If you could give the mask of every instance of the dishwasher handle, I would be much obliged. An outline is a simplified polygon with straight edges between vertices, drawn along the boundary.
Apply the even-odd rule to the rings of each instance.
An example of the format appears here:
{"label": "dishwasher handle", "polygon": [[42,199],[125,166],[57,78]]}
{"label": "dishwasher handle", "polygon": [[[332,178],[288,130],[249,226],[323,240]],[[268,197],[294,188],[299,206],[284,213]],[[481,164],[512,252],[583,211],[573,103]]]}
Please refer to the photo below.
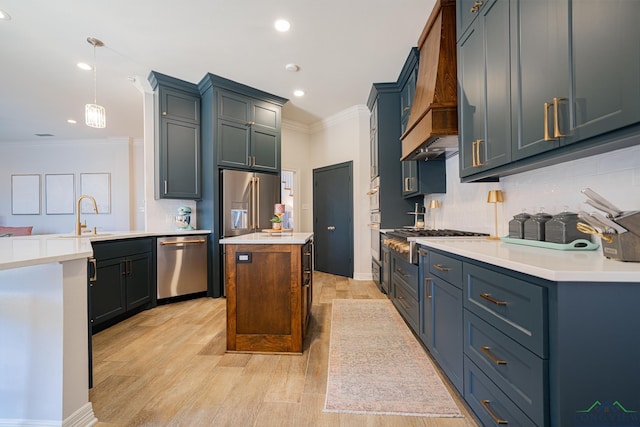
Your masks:
{"label": "dishwasher handle", "polygon": [[161,240],[160,245],[173,245],[192,244],[201,244],[206,242],[206,240],[204,239],[200,239],[198,240],[178,241],[162,241]]}

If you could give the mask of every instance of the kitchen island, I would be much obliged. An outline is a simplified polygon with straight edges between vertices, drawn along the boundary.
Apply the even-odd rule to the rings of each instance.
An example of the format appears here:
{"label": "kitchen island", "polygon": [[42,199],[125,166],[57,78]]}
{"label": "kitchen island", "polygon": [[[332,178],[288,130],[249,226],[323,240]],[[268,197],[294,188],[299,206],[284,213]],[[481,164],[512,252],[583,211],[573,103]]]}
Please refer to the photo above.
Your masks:
{"label": "kitchen island", "polygon": [[587,425],[639,425],[640,401],[636,381],[640,376],[640,350],[637,327],[640,322],[640,264],[605,259],[601,249],[593,251],[563,251],[518,245],[483,239],[439,239],[419,238],[415,240],[420,246],[420,338],[449,378],[459,383],[465,400],[484,424],[490,425],[497,419],[516,425],[562,426]]}
{"label": "kitchen island", "polygon": [[87,279],[87,258],[93,254],[89,239],[72,239],[44,235],[0,238],[0,425],[58,425],[91,426],[97,422],[88,395],[88,368]]}
{"label": "kitchen island", "polygon": [[206,230],[157,232],[117,231],[78,236],[67,234],[38,235],[0,238],[0,425],[55,425],[90,426],[98,422],[88,399],[89,377],[87,286],[88,279],[87,260],[94,255],[91,242],[157,236],[210,233]]}
{"label": "kitchen island", "polygon": [[302,344],[308,322],[312,300],[312,233],[253,233],[246,235],[222,239],[219,242],[224,245],[225,273],[225,282],[227,302],[227,351],[234,352],[285,353],[302,353]]}

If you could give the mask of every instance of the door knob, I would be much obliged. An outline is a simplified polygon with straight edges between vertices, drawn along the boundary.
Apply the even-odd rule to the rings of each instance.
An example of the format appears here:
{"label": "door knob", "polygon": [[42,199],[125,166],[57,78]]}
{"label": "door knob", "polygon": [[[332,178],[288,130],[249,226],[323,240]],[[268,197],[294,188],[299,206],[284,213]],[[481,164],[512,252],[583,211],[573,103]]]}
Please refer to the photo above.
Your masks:
{"label": "door knob", "polygon": [[328,230],[332,231],[335,230],[335,226],[328,226],[327,229]]}

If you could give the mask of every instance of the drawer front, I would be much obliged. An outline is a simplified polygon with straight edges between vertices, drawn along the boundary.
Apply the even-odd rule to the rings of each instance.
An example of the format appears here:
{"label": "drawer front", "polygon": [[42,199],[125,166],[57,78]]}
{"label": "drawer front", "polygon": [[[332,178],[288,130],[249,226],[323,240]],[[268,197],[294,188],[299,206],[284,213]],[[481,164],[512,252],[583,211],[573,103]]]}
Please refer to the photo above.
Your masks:
{"label": "drawer front", "polygon": [[393,301],[401,314],[410,325],[414,332],[418,333],[419,309],[418,300],[411,287],[410,287],[402,280],[395,278],[394,296]]}
{"label": "drawer front", "polygon": [[501,425],[514,426],[536,426],[536,424],[530,419],[468,358],[465,355],[464,366],[465,373],[464,390],[464,397],[466,401],[483,424],[487,426]]}
{"label": "drawer front", "polygon": [[546,360],[540,358],[465,309],[464,312],[464,353],[470,359],[507,395],[538,425],[544,425],[548,417],[547,410],[544,400],[544,391],[547,385],[548,372]]}
{"label": "drawer front", "polygon": [[450,257],[434,251],[430,251],[429,268],[429,273],[443,279],[461,289],[462,287],[462,262]]}
{"label": "drawer front", "polygon": [[413,294],[417,300],[418,288],[418,266],[410,263],[404,259],[400,257],[393,255],[392,258],[392,275],[397,275],[408,285],[410,285],[412,294]]}
{"label": "drawer front", "polygon": [[542,287],[499,273],[473,265],[465,263],[463,268],[465,284],[464,289],[464,307],[542,358],[548,358],[547,351],[547,312],[546,289]]}
{"label": "drawer front", "polygon": [[152,238],[147,237],[141,238],[126,239],[114,241],[98,242],[92,242],[92,246],[94,253],[94,257],[98,259],[105,259],[123,257],[152,251]]}

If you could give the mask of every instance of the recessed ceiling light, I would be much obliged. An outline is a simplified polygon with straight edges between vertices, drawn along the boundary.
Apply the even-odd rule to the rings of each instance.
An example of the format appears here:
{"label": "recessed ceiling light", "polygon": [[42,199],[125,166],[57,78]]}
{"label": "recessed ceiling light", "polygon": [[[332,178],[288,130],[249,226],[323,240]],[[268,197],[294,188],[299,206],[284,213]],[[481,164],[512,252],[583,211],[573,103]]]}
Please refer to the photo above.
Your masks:
{"label": "recessed ceiling light", "polygon": [[9,14],[2,10],[0,10],[0,20],[8,21],[11,20],[11,16]]}
{"label": "recessed ceiling light", "polygon": [[300,68],[297,64],[291,63],[285,65],[285,69],[288,71],[292,72],[296,72],[300,70]]}
{"label": "recessed ceiling light", "polygon": [[77,121],[73,119],[69,119],[68,118],[67,123],[72,124],[76,124],[77,122]]}
{"label": "recessed ceiling light", "polygon": [[305,93],[304,91],[299,89],[300,90],[296,90],[293,92],[294,96],[299,97],[301,97],[305,95]]}
{"label": "recessed ceiling light", "polygon": [[80,62],[78,64],[77,62],[77,67],[83,70],[88,71],[92,70],[92,66],[86,63]]}
{"label": "recessed ceiling light", "polygon": [[274,26],[276,30],[281,32],[285,32],[289,31],[290,27],[290,23],[287,20],[283,19],[279,19],[275,21]]}

